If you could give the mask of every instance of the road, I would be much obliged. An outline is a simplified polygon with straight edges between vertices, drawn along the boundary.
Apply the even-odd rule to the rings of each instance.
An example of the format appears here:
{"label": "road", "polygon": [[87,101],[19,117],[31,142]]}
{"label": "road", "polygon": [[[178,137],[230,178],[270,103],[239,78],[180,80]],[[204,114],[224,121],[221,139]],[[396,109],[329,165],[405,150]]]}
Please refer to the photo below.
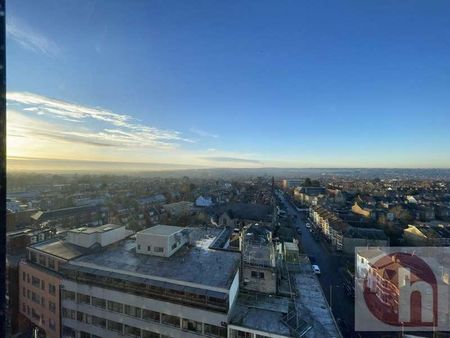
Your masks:
{"label": "road", "polygon": [[[298,215],[297,219],[293,221],[293,226],[302,231],[302,247],[307,255],[315,257],[315,264],[319,265],[321,272],[319,279],[322,288],[336,320],[341,319],[353,327],[354,327],[354,300],[345,293],[344,285],[345,277],[342,271],[343,264],[348,259],[338,254],[332,252],[327,248],[327,244],[320,240],[315,240],[305,224],[305,214],[297,211],[294,206],[290,203],[284,194],[279,194],[280,197],[286,206],[287,213],[291,216]],[[345,338],[348,335],[343,334]]]}

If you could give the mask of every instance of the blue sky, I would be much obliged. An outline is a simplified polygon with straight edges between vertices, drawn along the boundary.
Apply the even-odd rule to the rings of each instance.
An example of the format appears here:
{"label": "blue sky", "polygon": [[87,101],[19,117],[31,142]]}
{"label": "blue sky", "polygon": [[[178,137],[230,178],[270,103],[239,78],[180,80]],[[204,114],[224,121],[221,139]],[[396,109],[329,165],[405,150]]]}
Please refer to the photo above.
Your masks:
{"label": "blue sky", "polygon": [[131,1],[28,1],[10,0],[7,7],[8,156],[183,164],[216,167],[450,167],[450,3],[446,1]]}

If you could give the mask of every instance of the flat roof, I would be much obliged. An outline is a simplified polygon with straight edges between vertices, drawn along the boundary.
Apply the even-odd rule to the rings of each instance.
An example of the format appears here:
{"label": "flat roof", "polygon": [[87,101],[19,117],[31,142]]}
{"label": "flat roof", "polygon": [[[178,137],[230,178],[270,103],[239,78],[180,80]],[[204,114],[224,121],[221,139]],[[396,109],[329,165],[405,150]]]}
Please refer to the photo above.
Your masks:
{"label": "flat roof", "polygon": [[112,224],[105,224],[105,225],[94,227],[82,227],[68,230],[68,232],[79,233],[85,233],[89,234],[94,233],[101,233],[113,230],[122,227],[122,225]]}
{"label": "flat roof", "polygon": [[136,253],[136,242],[132,239],[124,240],[117,245],[98,252],[89,254],[78,258],[70,262],[71,269],[77,266],[92,269],[93,273],[101,274],[106,271],[115,273],[116,277],[132,280],[139,279],[143,281],[150,279],[163,280],[177,284],[189,283],[218,288],[229,289],[240,264],[240,253],[229,251],[211,249],[210,245],[217,236],[221,233],[223,229],[211,229],[189,228],[196,233],[189,238],[197,238],[192,244],[186,244],[170,257],[162,257]]}
{"label": "flat roof", "polygon": [[140,234],[146,234],[161,235],[168,236],[178,232],[186,228],[182,227],[166,225],[161,225],[161,224],[143,230],[137,233]]}
{"label": "flat roof", "polygon": [[78,257],[90,251],[85,248],[60,240],[56,239],[52,239],[52,240],[39,243],[29,246],[33,249],[67,260],[73,259]]}

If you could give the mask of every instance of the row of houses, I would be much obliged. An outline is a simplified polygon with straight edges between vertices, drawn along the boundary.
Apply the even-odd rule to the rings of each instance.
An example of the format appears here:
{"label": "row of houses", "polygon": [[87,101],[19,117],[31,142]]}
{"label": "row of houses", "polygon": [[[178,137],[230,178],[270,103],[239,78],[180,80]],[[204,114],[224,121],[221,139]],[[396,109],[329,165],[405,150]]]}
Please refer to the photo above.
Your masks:
{"label": "row of houses", "polygon": [[311,206],[309,209],[309,215],[315,226],[325,237],[336,251],[341,251],[347,254],[354,254],[355,247],[362,246],[389,246],[389,240],[383,230],[372,228],[364,228],[352,227],[333,212],[321,206]]}

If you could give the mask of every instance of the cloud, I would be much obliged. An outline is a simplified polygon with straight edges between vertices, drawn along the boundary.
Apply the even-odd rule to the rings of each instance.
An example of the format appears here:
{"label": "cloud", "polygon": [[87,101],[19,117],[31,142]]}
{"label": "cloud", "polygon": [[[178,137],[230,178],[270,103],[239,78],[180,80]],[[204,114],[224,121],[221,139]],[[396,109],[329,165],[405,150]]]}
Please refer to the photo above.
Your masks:
{"label": "cloud", "polygon": [[191,132],[198,135],[202,137],[219,138],[219,136],[217,134],[211,133],[207,131],[200,129],[195,128],[191,128],[190,131]]}
{"label": "cloud", "polygon": [[258,160],[241,158],[233,157],[202,157],[202,159],[205,159],[209,161],[220,162],[230,162],[249,163],[260,163],[260,161]]}
{"label": "cloud", "polygon": [[[8,132],[15,130],[15,134],[27,134],[36,137],[45,137],[70,142],[101,146],[113,146],[122,148],[131,147],[147,147],[163,149],[172,149],[177,147],[180,142],[194,142],[182,136],[180,132],[171,130],[166,130],[138,123],[129,115],[120,114],[101,108],[88,107],[27,92],[7,92],[8,108],[20,109],[28,118],[33,117],[31,122],[27,124],[13,124],[8,126]],[[44,129],[36,123],[43,120],[51,126]]]}
{"label": "cloud", "polygon": [[60,49],[56,43],[25,23],[18,20],[14,17],[8,17],[6,23],[6,32],[8,37],[15,41],[21,46],[26,49],[32,51],[36,53],[40,53],[52,57],[57,57],[60,53]]}

